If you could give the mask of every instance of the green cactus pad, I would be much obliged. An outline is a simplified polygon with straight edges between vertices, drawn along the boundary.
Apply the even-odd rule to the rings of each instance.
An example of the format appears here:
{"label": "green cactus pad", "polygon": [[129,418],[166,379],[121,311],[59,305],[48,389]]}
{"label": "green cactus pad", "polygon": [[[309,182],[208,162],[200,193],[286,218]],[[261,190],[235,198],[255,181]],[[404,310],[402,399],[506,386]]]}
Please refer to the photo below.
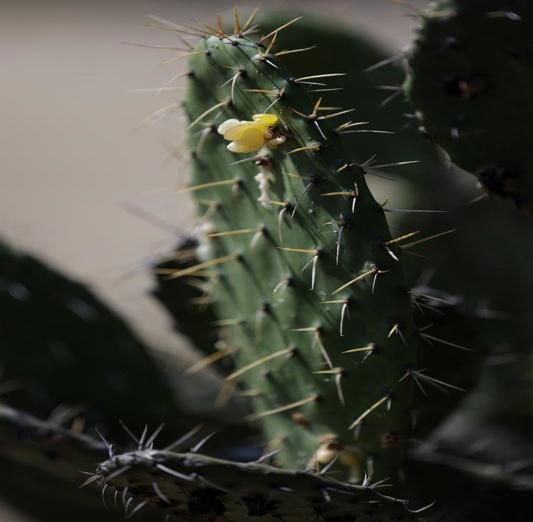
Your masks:
{"label": "green cactus pad", "polygon": [[[190,143],[193,161],[192,191],[202,212],[207,212],[207,237],[201,249],[205,262],[181,271],[169,271],[170,278],[209,272],[221,325],[227,325],[231,343],[237,350],[237,372],[228,377],[228,387],[244,381],[247,394],[254,395],[255,419],[261,420],[271,447],[284,447],[277,460],[286,467],[300,468],[338,458],[338,469],[357,481],[366,473],[395,480],[407,448],[413,392],[410,370],[416,370],[416,341],[408,293],[404,287],[401,263],[401,248],[391,239],[382,208],[375,202],[366,185],[364,168],[347,156],[341,144],[341,132],[353,127],[343,125],[349,108],[324,110],[329,103],[317,99],[328,94],[308,92],[326,88],[342,71],[310,71],[307,77],[293,78],[269,46],[273,35],[259,44],[242,31],[240,36],[204,37],[192,53],[186,109],[190,118]],[[279,125],[269,129],[269,137],[287,140],[276,149],[264,149],[244,155],[231,153],[216,127],[230,118],[251,121],[254,114],[266,113],[278,116]]]}
{"label": "green cactus pad", "polygon": [[84,434],[78,433],[48,421],[43,421],[29,414],[0,404],[0,436],[2,443],[0,447],[0,497],[30,516],[32,520],[48,521],[53,520],[58,522],[75,520],[82,522],[92,522],[96,520],[108,522],[121,520],[121,512],[108,510],[92,489],[78,487],[84,476],[82,472],[90,472],[94,470],[94,465],[107,455],[105,445]]}
{"label": "green cactus pad", "polygon": [[[32,256],[14,250],[0,242],[0,330],[2,341],[0,348],[0,365],[4,371],[3,380],[17,382],[19,389],[8,396],[11,405],[44,417],[54,412],[60,419],[69,412],[69,407],[79,408],[78,415],[82,415],[90,425],[97,425],[104,431],[118,426],[117,422],[120,418],[135,429],[142,429],[145,423],[156,425],[164,421],[177,432],[192,426],[199,420],[196,416],[182,414],[171,389],[149,349],[135,334],[123,320],[103,303],[86,287],[64,276]],[[56,409],[59,405],[63,405],[63,413]]]}
{"label": "green cactus pad", "polygon": [[284,471],[268,465],[255,463],[236,463],[191,453],[177,453],[149,450],[121,454],[99,465],[96,471],[100,486],[106,485],[126,499],[127,513],[131,514],[136,509],[142,510],[146,506],[158,506],[167,516],[167,520],[192,521],[224,520],[230,522],[264,521],[281,520],[288,522],[317,520],[354,522],[358,521],[391,522],[397,520],[416,520],[407,508],[406,502],[386,495],[379,485],[352,486],[313,473]]}
{"label": "green cactus pad", "polygon": [[[321,516],[326,520],[341,520],[351,521],[368,519],[376,521],[415,520],[408,511],[406,501],[388,496],[384,484],[368,480],[364,486],[352,486],[312,472],[287,472],[259,462],[240,463],[217,459],[195,453],[176,453],[151,449],[156,433],[146,435],[136,451],[116,453],[107,443],[48,422],[4,405],[0,405],[0,433],[2,437],[0,456],[12,462],[46,472],[49,476],[79,483],[83,476],[80,471],[88,472],[87,485],[92,484],[104,489],[102,497],[112,504],[118,498],[128,516],[132,516],[147,504],[147,509],[159,508],[172,520],[211,520],[213,515],[224,516],[224,520],[234,521],[283,519],[287,521],[306,520],[310,517]],[[102,461],[108,451],[112,453],[110,460]]]}
{"label": "green cactus pad", "polygon": [[91,437],[65,428],[57,424],[40,420],[34,416],[0,403],[0,431],[2,443],[0,447],[0,455],[5,459],[21,464],[48,471],[52,475],[66,479],[74,482],[80,479],[80,471],[90,471],[106,452],[105,445]]}
{"label": "green cactus pad", "polygon": [[417,33],[414,44],[408,55],[410,73],[405,86],[408,97],[416,108],[422,124],[430,137],[446,150],[455,164],[476,175],[481,185],[489,192],[514,201],[517,206],[530,213],[533,209],[533,172],[530,142],[531,88],[533,81],[533,5],[519,0],[443,0],[423,15],[423,23]]}

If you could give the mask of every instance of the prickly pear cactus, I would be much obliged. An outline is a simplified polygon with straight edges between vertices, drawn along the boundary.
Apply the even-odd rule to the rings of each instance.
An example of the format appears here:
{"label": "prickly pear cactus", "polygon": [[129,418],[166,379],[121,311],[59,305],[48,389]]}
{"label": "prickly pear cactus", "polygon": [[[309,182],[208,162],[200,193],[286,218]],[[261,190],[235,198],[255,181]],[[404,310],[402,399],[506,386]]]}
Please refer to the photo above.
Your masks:
{"label": "prickly pear cactus", "polygon": [[[0,405],[0,430],[2,441],[0,456],[8,462],[41,472],[48,482],[59,479],[63,480],[63,490],[69,482],[80,480],[81,471],[86,476],[81,487],[98,488],[101,492],[96,498],[106,506],[114,506],[116,511],[123,511],[127,518],[148,515],[147,520],[156,520],[163,513],[167,520],[184,520],[207,521],[218,515],[229,521],[266,520],[279,519],[301,521],[319,516],[326,520],[370,520],[388,522],[395,520],[416,520],[415,516],[409,511],[407,501],[387,495],[381,490],[387,485],[369,479],[359,486],[344,484],[329,477],[325,468],[322,473],[284,471],[264,463],[269,457],[246,463],[223,460],[199,454],[202,441],[191,446],[198,429],[191,431],[163,450],[153,449],[162,428],[150,432],[146,429],[134,441],[135,449],[126,450],[111,444],[102,437],[101,440],[65,428],[4,405]],[[89,513],[97,512],[95,505],[90,504]],[[118,512],[116,517],[110,520],[121,520]],[[177,449],[189,452],[176,453]],[[109,460],[103,460],[108,453]]]}
{"label": "prickly pear cactus", "polygon": [[244,383],[245,393],[253,397],[255,412],[249,420],[261,420],[271,449],[283,449],[276,458],[283,466],[297,468],[327,464],[337,459],[337,468],[356,481],[366,473],[395,480],[406,452],[413,392],[412,372],[418,373],[415,334],[408,294],[403,283],[400,242],[408,238],[391,238],[381,206],[374,200],[366,185],[364,168],[348,157],[341,144],[341,134],[357,126],[357,122],[345,121],[352,109],[327,106],[325,91],[343,71],[310,71],[307,76],[294,78],[282,64],[274,43],[278,32],[289,29],[295,19],[260,39],[251,38],[252,20],[242,25],[236,18],[234,34],[226,34],[222,28],[205,37],[191,53],[188,94],[185,107],[190,119],[189,129],[193,177],[188,191],[194,194],[204,218],[206,238],[202,248],[203,262],[183,270],[168,270],[170,278],[209,274],[212,283],[210,293],[216,301],[221,324],[226,326],[237,355],[237,370],[227,377],[228,390]]}
{"label": "prickly pear cactus", "polygon": [[69,279],[30,255],[12,249],[0,241],[0,334],[2,341],[0,348],[0,366],[4,371],[3,380],[17,382],[19,390],[9,396],[10,404],[43,416],[51,415],[55,419],[65,421],[81,415],[89,423],[106,430],[116,426],[119,417],[138,429],[146,422],[156,424],[167,418],[177,430],[195,423],[190,418],[184,423],[172,395],[172,388],[162,379],[162,374],[146,345],[136,336],[124,321],[104,304],[86,287]]}
{"label": "prickly pear cactus", "polygon": [[381,493],[379,484],[358,486],[343,483],[309,472],[291,472],[260,463],[236,463],[191,453],[177,453],[153,450],[139,450],[121,454],[99,465],[94,476],[96,482],[123,499],[126,514],[128,518],[146,507],[156,506],[164,512],[168,521],[202,521],[221,520],[238,522],[283,520],[289,522],[305,521],[318,519],[331,522],[341,520],[348,522],[362,521],[389,522],[396,520],[415,520],[415,516],[406,509],[406,502]]}
{"label": "prickly pear cactus", "polygon": [[532,209],[533,179],[529,134],[531,108],[530,93],[533,76],[533,39],[532,35],[533,9],[531,3],[520,0],[444,0],[437,3],[422,17],[423,21],[408,57],[410,73],[405,86],[408,97],[416,108],[422,124],[430,137],[446,150],[455,164],[476,175],[481,185],[490,193],[513,200],[517,206],[530,213]]}

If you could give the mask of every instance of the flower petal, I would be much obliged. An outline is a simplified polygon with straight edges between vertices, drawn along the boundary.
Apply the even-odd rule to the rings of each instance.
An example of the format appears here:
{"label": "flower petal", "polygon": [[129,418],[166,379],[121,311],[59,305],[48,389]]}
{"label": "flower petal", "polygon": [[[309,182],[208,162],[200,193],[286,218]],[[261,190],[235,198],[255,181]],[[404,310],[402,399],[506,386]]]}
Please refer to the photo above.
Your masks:
{"label": "flower petal", "polygon": [[225,131],[226,132],[232,127],[240,123],[239,120],[235,119],[229,119],[220,124],[217,130],[218,133],[224,135]]}
{"label": "flower petal", "polygon": [[224,138],[227,140],[234,141],[241,140],[248,130],[255,127],[253,122],[244,121],[240,121],[240,122],[228,128],[224,134]]}
{"label": "flower petal", "polygon": [[274,126],[280,121],[277,115],[271,114],[265,113],[267,114],[257,114],[253,115],[253,119],[255,123],[264,129]]}
{"label": "flower petal", "polygon": [[232,152],[241,153],[253,152],[258,150],[264,146],[265,142],[263,131],[253,126],[249,126],[244,131],[240,138],[240,139],[234,141],[228,145],[228,149]]}

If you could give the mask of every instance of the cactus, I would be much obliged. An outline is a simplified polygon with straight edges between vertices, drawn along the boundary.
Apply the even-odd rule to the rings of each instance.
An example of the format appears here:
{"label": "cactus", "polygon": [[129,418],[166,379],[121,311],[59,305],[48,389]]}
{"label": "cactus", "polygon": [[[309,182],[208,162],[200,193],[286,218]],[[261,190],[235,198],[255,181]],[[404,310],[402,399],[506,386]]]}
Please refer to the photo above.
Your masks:
{"label": "cactus", "polygon": [[235,463],[191,453],[176,453],[152,450],[140,450],[121,454],[100,464],[95,475],[101,486],[108,486],[125,498],[125,509],[128,516],[148,505],[156,505],[165,512],[169,521],[210,520],[220,517],[229,522],[235,521],[270,520],[305,521],[318,519],[328,521],[352,521],[361,520],[389,522],[395,520],[416,520],[407,510],[405,501],[388,496],[380,492],[379,484],[358,486],[350,485],[310,472],[296,472],[281,470],[262,463]]}
{"label": "cactus", "polygon": [[405,86],[408,97],[415,107],[426,133],[448,153],[455,164],[475,175],[484,189],[490,193],[513,200],[518,207],[531,214],[532,209],[533,180],[529,142],[530,86],[533,80],[531,51],[533,46],[530,28],[533,20],[533,9],[529,3],[518,0],[442,0],[422,16],[423,22],[408,56],[410,73]]}
{"label": "cactus", "polygon": [[79,481],[81,469],[87,471],[93,469],[95,463],[105,455],[106,448],[104,444],[84,434],[67,429],[56,423],[48,421],[41,421],[36,417],[0,403],[0,429],[2,436],[1,456],[5,459],[10,460],[39,469],[54,469],[50,474],[74,482]]}
{"label": "cactus", "polygon": [[[325,101],[312,101],[309,91],[320,90],[326,80],[342,75],[339,71],[318,71],[305,77],[293,78],[272,50],[277,30],[259,43],[246,36],[247,28],[237,27],[236,34],[205,37],[192,53],[186,109],[190,117],[190,144],[193,159],[191,191],[204,212],[207,206],[210,230],[202,250],[209,250],[201,264],[180,271],[168,270],[172,278],[214,271],[212,290],[222,324],[227,324],[239,369],[227,378],[230,386],[244,379],[257,411],[251,419],[261,419],[270,445],[284,444],[278,459],[284,466],[302,468],[316,461],[323,464],[338,456],[346,475],[360,480],[364,474],[374,472],[375,478],[396,477],[406,451],[413,394],[411,372],[416,372],[416,340],[408,296],[402,280],[400,239],[391,239],[383,212],[366,187],[364,168],[346,156],[339,134],[354,127],[352,123],[329,123],[352,111],[347,109],[325,111]],[[245,158],[232,152],[251,152]]]}
{"label": "cactus", "polygon": [[104,444],[80,433],[68,430],[58,424],[42,421],[31,415],[0,404],[0,435],[2,442],[0,449],[0,496],[30,515],[35,520],[76,520],[89,522],[93,520],[117,521],[117,515],[106,510],[100,499],[95,496],[93,491],[78,488],[82,476],[81,471],[90,471],[94,469],[94,463],[99,461],[105,454]]}
{"label": "cactus", "polygon": [[[17,383],[20,389],[10,395],[10,404],[42,416],[51,415],[59,421],[81,416],[90,425],[98,425],[102,431],[117,427],[120,418],[134,429],[142,429],[145,423],[153,425],[166,421],[170,430],[181,431],[191,427],[202,418],[194,414],[186,414],[148,347],[132,332],[123,320],[102,303],[84,286],[68,279],[33,257],[10,249],[7,245],[0,243],[0,330],[2,338],[0,349],[0,364],[4,372],[4,380]],[[177,371],[176,361],[167,358],[165,364]],[[119,436],[116,430],[112,435]]]}
{"label": "cactus", "polygon": [[[191,374],[212,364],[226,379],[215,404],[206,415],[202,386],[185,379],[192,401],[175,398],[176,363],[166,364],[88,291],[33,259],[0,246],[0,327],[4,342],[0,354],[9,382],[0,385],[0,393],[10,389],[9,379],[19,379],[28,392],[10,395],[13,403],[45,417],[59,403],[46,422],[13,407],[0,405],[0,492],[43,520],[116,520],[119,513],[102,514],[100,500],[142,520],[282,520],[369,521],[420,520],[412,505],[439,504],[423,520],[518,520],[527,510],[522,492],[533,489],[530,461],[531,365],[529,246],[527,216],[514,212],[484,229],[503,210],[499,201],[492,217],[484,203],[459,209],[456,200],[465,195],[454,181],[447,193],[449,213],[441,222],[463,225],[448,245],[431,248],[432,284],[446,291],[440,293],[422,285],[408,290],[428,260],[409,262],[402,252],[419,243],[399,212],[390,228],[384,216],[389,204],[377,204],[365,177],[388,166],[408,167],[393,195],[416,201],[437,201],[444,182],[432,186],[434,163],[412,168],[409,159],[432,158],[433,151],[402,131],[387,143],[353,119],[351,104],[363,105],[361,120],[377,120],[384,130],[397,130],[399,105],[371,119],[379,103],[364,74],[342,75],[385,58],[372,46],[345,30],[312,17],[298,28],[299,17],[262,16],[260,32],[251,13],[247,21],[234,9],[231,35],[220,17],[215,26],[183,27],[159,19],[169,30],[184,34],[190,60],[184,106],[189,122],[192,182],[183,192],[193,194],[201,215],[197,238],[180,240],[174,256],[156,263],[157,287],[152,293],[170,312],[176,328],[196,346],[201,359],[185,373]],[[525,158],[491,134],[482,101],[507,100],[496,81],[478,81],[496,73],[499,61],[475,60],[487,69],[467,69],[463,57],[483,54],[464,28],[474,20],[481,32],[502,26],[495,39],[506,38],[506,52],[526,66],[529,53],[517,53],[505,23],[526,24],[525,4],[449,0],[425,17],[418,48],[412,53],[413,77],[407,85],[427,128],[461,166],[472,169],[482,180],[529,212]],[[199,426],[169,445],[195,418],[227,416],[241,420],[234,406],[218,408],[236,392],[251,399],[250,431],[225,427],[205,449]],[[457,95],[453,111],[437,96],[431,102],[417,97],[451,61],[455,65],[443,84],[448,96]],[[65,489],[78,482],[81,469],[89,474],[85,486],[58,511]],[[425,53],[451,26],[453,35],[436,51],[451,60],[428,60]],[[440,138],[439,124],[449,129],[449,114],[464,116],[454,138]],[[130,445],[115,445],[117,418],[127,419]],[[396,94],[394,69],[378,71],[386,88]],[[85,423],[108,429],[97,439],[83,433]],[[507,63],[500,69],[523,79],[524,71]],[[85,405],[83,416],[60,403]],[[425,215],[424,228],[434,225],[435,214]],[[110,372],[122,376],[122,387],[109,378]],[[187,40],[192,34],[201,37],[195,48]],[[525,117],[513,108],[509,122]],[[480,285],[471,272],[491,282]],[[261,441],[254,430],[259,425],[265,434]],[[22,477],[16,484],[8,478],[15,473]],[[478,387],[465,398],[461,390]],[[424,181],[419,173],[432,170]],[[314,43],[323,48],[313,55]]]}
{"label": "cactus", "polygon": [[[169,520],[203,520],[211,516],[224,514],[225,520],[245,521],[250,517],[281,517],[285,520],[305,520],[310,516],[323,516],[326,521],[342,515],[347,520],[358,520],[362,517],[373,517],[372,520],[415,520],[409,513],[406,502],[381,493],[382,484],[368,482],[362,486],[346,485],[322,475],[309,472],[288,472],[260,463],[238,463],[208,457],[197,453],[199,446],[193,447],[190,453],[174,453],[167,450],[159,451],[152,448],[159,431],[144,435],[144,439],[133,452],[110,447],[106,441],[100,441],[49,422],[44,422],[30,415],[0,404],[0,431],[3,443],[0,449],[0,455],[10,461],[44,471],[50,476],[68,481],[79,480],[80,470],[87,471],[88,477],[84,485],[99,485],[105,502],[106,492],[110,502],[119,495],[127,516],[133,516],[147,504],[166,513]],[[89,472],[97,461],[101,462],[93,473]],[[110,460],[102,461],[103,456],[110,451]],[[180,447],[185,445],[187,439],[183,438]]]}

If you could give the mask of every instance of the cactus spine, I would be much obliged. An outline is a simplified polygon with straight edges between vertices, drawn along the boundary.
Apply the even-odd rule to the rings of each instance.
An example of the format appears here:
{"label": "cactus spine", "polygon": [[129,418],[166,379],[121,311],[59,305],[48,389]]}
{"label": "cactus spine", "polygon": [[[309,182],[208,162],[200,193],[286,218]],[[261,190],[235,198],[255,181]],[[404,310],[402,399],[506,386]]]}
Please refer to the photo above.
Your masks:
{"label": "cactus spine", "polygon": [[[272,447],[284,447],[277,460],[287,467],[299,468],[328,463],[337,458],[345,475],[360,481],[365,473],[394,480],[405,456],[413,396],[412,372],[416,372],[416,341],[408,294],[403,284],[400,239],[391,239],[382,208],[373,198],[364,179],[365,169],[348,157],[341,144],[341,133],[354,127],[352,122],[339,123],[352,110],[328,108],[326,101],[311,94],[342,71],[319,71],[296,79],[284,68],[273,49],[279,29],[257,41],[249,38],[250,26],[240,26],[237,20],[234,35],[223,33],[203,38],[192,53],[186,109],[189,115],[193,178],[189,188],[209,220],[203,263],[170,275],[175,278],[210,271],[221,324],[227,324],[231,342],[237,350],[237,371],[228,377],[228,387],[244,381],[247,393],[254,395],[255,419],[260,420]],[[250,151],[250,156],[238,156],[228,149],[217,129],[232,137],[221,124],[236,118],[250,135],[256,132],[251,116],[264,114],[275,123],[266,129],[269,139],[276,140],[277,148],[261,147],[262,141],[235,140],[230,149]]]}

